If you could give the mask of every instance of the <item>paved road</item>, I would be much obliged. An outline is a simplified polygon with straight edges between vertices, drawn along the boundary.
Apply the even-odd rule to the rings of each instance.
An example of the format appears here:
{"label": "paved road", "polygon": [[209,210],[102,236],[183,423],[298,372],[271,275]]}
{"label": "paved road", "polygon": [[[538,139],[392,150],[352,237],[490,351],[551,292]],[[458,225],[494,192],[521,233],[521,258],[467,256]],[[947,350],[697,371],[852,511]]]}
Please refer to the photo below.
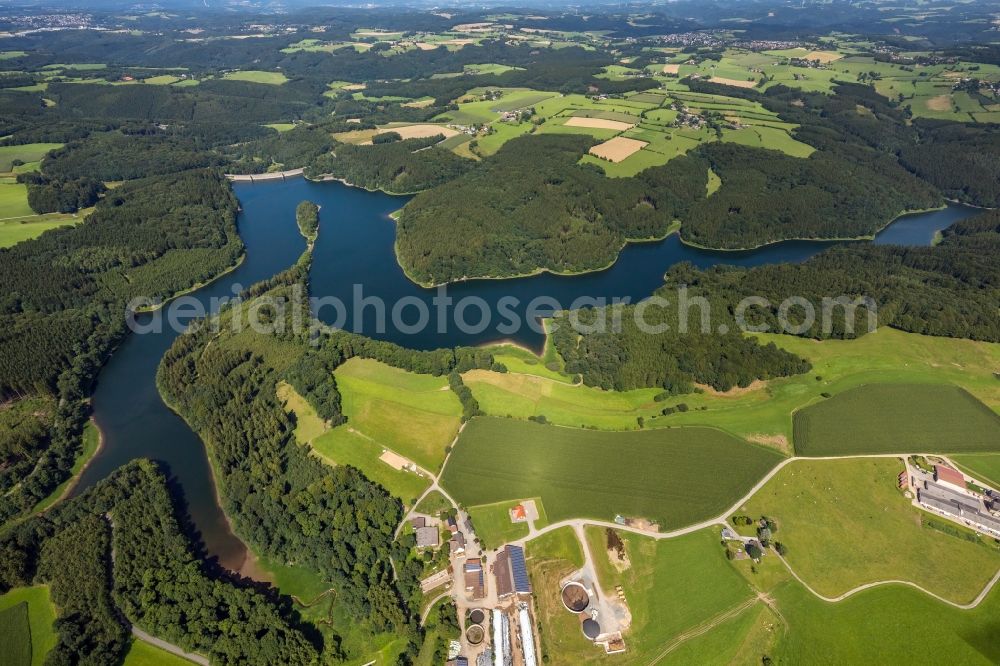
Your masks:
{"label": "paved road", "polygon": [[183,648],[175,645],[153,636],[133,625],[132,628],[132,635],[163,650],[190,661],[205,666],[209,666],[209,659],[204,656],[199,654],[186,652]]}

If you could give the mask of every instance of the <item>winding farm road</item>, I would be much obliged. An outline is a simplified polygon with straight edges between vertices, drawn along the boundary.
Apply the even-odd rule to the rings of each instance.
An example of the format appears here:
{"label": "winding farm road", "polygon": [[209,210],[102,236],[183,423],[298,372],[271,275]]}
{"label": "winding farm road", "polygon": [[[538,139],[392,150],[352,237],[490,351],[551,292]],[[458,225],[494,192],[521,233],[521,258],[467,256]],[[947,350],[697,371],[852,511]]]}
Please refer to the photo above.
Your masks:
{"label": "winding farm road", "polygon": [[[804,460],[841,460],[865,458],[893,458],[905,460],[909,456],[941,456],[933,453],[887,453],[883,454],[865,454],[845,456],[821,456],[813,457],[795,456],[783,459],[763,477],[746,493],[724,512],[713,518],[681,528],[665,532],[653,532],[612,522],[586,518],[565,520],[537,529],[531,524],[528,536],[513,543],[522,546],[535,538],[564,527],[571,527],[578,535],[582,534],[583,527],[588,525],[608,528],[637,534],[656,540],[675,538],[714,526],[725,526],[727,518],[738,511],[743,505],[787,465]],[[791,567],[784,558],[780,558],[794,578],[816,597],[826,602],[835,603],[868,589],[889,584],[907,585],[955,608],[966,610],[974,608],[981,603],[1000,579],[1000,568],[974,600],[966,604],[961,604],[942,597],[910,581],[893,579],[871,582],[852,589],[836,597],[827,597],[819,593],[806,583]]]}
{"label": "winding farm road", "polygon": [[939,601],[961,610],[970,610],[978,606],[985,598],[1000,578],[1000,568],[974,600],[966,604],[962,604],[952,601],[926,589],[917,584],[910,581],[894,579],[877,581],[861,585],[835,597],[828,597],[819,593],[814,589],[794,571],[784,558],[776,553],[772,553],[777,556],[795,579],[814,595],[825,602],[834,603],[844,600],[862,591],[880,586],[897,584],[914,588],[934,598]]}
{"label": "winding farm road", "polygon": [[[543,535],[565,527],[572,528],[585,550],[587,546],[583,531],[586,526],[603,527],[636,534],[656,540],[675,538],[715,526],[726,526],[728,517],[734,514],[784,468],[797,461],[841,460],[871,458],[893,458],[905,460],[909,456],[940,456],[940,454],[925,452],[904,452],[900,453],[866,454],[839,456],[794,456],[783,459],[725,511],[715,517],[677,529],[664,532],[653,532],[609,521],[589,518],[566,519],[537,529],[533,521],[529,523],[529,534],[523,538],[510,542],[523,547],[529,542]],[[868,589],[884,585],[897,584],[911,587],[955,608],[967,610],[977,607],[1000,580],[1000,568],[973,601],[963,604],[947,599],[910,581],[893,579],[871,582],[852,589],[836,597],[828,597],[819,593],[797,574],[784,558],[776,554],[794,578],[816,597],[828,603],[836,603]],[[425,490],[397,528],[397,536],[403,524],[415,511],[415,506],[434,490],[438,491],[457,509],[459,505],[454,499],[440,484],[440,478],[466,424],[462,423],[438,474],[432,474],[425,470],[421,470],[432,480],[432,484]],[[435,602],[447,593],[436,597]]]}

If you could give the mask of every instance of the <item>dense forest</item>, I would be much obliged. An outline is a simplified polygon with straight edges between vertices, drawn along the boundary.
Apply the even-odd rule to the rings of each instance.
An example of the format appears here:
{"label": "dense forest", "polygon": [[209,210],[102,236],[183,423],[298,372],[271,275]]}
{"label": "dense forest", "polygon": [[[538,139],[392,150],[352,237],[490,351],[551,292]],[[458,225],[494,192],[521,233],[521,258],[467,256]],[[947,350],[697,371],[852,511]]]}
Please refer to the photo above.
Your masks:
{"label": "dense forest", "polygon": [[[755,306],[746,312],[747,325],[788,332],[778,324],[778,307],[787,297],[800,297],[812,304],[817,316],[811,325],[803,321],[800,309],[789,311],[790,325],[803,328],[799,334],[819,339],[856,337],[868,333],[869,313],[875,314],[877,324],[923,334],[1000,342],[997,305],[1000,301],[1000,212],[990,211],[957,223],[945,231],[943,241],[934,248],[847,244],[830,249],[801,264],[775,264],[748,269],[723,266],[701,271],[688,264],[675,265],[666,273],[666,284],[656,294],[671,301],[669,307],[649,306],[642,315],[645,322],[653,326],[667,324],[670,330],[653,334],[642,332],[636,324],[635,305],[621,306],[622,331],[589,332],[558,322],[552,339],[566,362],[567,372],[580,373],[585,384],[620,390],[641,387],[660,387],[672,392],[689,392],[696,382],[721,390],[747,385],[753,380],[806,372],[809,364],[769,344],[764,346],[738,333],[733,311],[747,297],[767,298],[768,306]],[[853,303],[857,298],[872,298],[877,308],[858,307],[851,317],[843,307],[833,308],[824,327],[823,299],[845,296]],[[703,299],[710,305],[706,310],[696,304],[689,308],[688,333],[679,332],[679,287],[686,287],[688,303]],[[581,323],[590,324],[603,313],[592,309],[576,312]],[[710,330],[702,332],[701,315],[710,311]],[[720,325],[729,329],[724,335],[717,331]]]}
{"label": "dense forest", "polygon": [[705,192],[707,165],[700,161],[673,160],[665,166],[648,169],[634,179],[607,179],[599,168],[577,164],[580,155],[596,142],[591,137],[572,135],[543,135],[515,138],[463,176],[417,196],[403,209],[398,228],[397,253],[410,278],[431,285],[476,276],[506,276],[529,273],[541,268],[562,272],[593,270],[613,262],[626,239],[662,237],[671,221],[683,216],[696,192]]}
{"label": "dense forest", "polygon": [[748,248],[790,238],[823,239],[871,236],[901,213],[941,205],[940,196],[929,186],[898,168],[887,174],[861,160],[847,160],[838,155],[818,151],[804,160],[777,152],[724,143],[706,145],[700,152],[723,183],[718,191],[692,205],[683,221],[682,237],[687,241],[714,248]]}
{"label": "dense forest", "polygon": [[43,515],[18,524],[0,537],[0,592],[20,585],[47,584],[59,614],[55,624],[58,643],[48,655],[45,664],[90,664],[109,666],[120,664],[130,641],[129,630],[133,624],[183,648],[208,655],[214,664],[311,664],[317,660],[317,649],[298,628],[287,607],[247,587],[236,585],[209,572],[197,558],[178,521],[163,473],[150,461],[138,461],[121,468],[81,496],[61,503]]}
{"label": "dense forest", "polygon": [[311,243],[315,240],[318,232],[319,220],[319,209],[318,205],[310,201],[304,200],[297,205],[296,210],[296,222],[301,234]]}
{"label": "dense forest", "polygon": [[[391,631],[418,644],[419,630],[407,602],[417,579],[393,577],[392,559],[404,560],[406,554],[392,537],[403,513],[401,504],[350,466],[327,467],[294,440],[294,425],[276,397],[277,383],[288,358],[305,352],[305,343],[289,328],[277,337],[250,333],[215,341],[210,327],[178,338],[163,359],[156,380],[163,396],[203,438],[217,470],[223,506],[238,533],[256,550],[280,562],[316,572],[337,591],[337,603],[372,633]],[[308,260],[248,291],[246,296],[287,296],[291,287],[305,280]]]}
{"label": "dense forest", "polygon": [[[972,203],[990,205],[997,196],[998,151],[988,149],[1000,134],[991,129],[953,123],[907,123],[904,114],[866,86],[841,84],[836,95],[812,94],[777,86],[764,93],[687,80],[695,91],[718,92],[759,101],[785,120],[799,124],[795,137],[820,149],[807,159],[787,156],[779,152],[725,143],[712,143],[631,178],[609,180],[575,161],[593,142],[585,137],[526,136],[512,141],[460,177],[415,197],[405,208],[400,219],[398,253],[410,277],[422,283],[439,283],[470,277],[518,275],[544,269],[562,272],[593,270],[613,261],[625,240],[661,235],[673,219],[683,220],[682,238],[695,244],[724,248],[753,247],[788,238],[846,238],[870,236],[903,212],[940,206],[943,194]],[[709,198],[705,194],[703,173],[709,166],[721,179],[722,186]],[[969,150],[971,144],[988,150]]]}
{"label": "dense forest", "polygon": [[236,202],[226,182],[216,172],[199,170],[132,181],[110,192],[82,225],[55,230],[0,252],[0,281],[6,288],[0,300],[0,400],[32,394],[57,396],[58,406],[47,436],[49,443],[34,467],[14,489],[0,497],[0,522],[29,508],[65,480],[79,445],[90,385],[111,350],[125,336],[125,305],[134,297],[164,298],[208,279],[234,264],[244,249],[235,228]]}
{"label": "dense forest", "polygon": [[573,313],[583,328],[571,326],[567,321],[556,321],[551,339],[565,362],[566,372],[580,375],[585,384],[611,390],[627,390],[643,387],[660,387],[672,394],[691,393],[699,383],[721,391],[747,386],[755,380],[787,376],[808,371],[810,367],[807,362],[771,344],[763,345],[743,335],[723,308],[713,308],[712,326],[725,326],[727,331],[721,334],[716,327],[704,333],[700,327],[701,307],[692,307],[688,331],[681,330],[677,295],[670,293],[670,307],[648,307],[642,315],[645,322],[656,329],[642,330],[637,322],[635,305],[620,306],[621,328],[617,331],[608,323],[603,332],[593,324],[600,318],[612,315],[603,309],[586,309]]}
{"label": "dense forest", "polygon": [[439,136],[421,139],[413,139],[369,145],[337,144],[330,153],[321,156],[311,162],[306,171],[307,175],[312,178],[332,177],[366,189],[377,189],[396,194],[404,194],[432,188],[455,178],[469,170],[473,164],[470,160],[458,156],[448,150],[435,146],[444,137]]}

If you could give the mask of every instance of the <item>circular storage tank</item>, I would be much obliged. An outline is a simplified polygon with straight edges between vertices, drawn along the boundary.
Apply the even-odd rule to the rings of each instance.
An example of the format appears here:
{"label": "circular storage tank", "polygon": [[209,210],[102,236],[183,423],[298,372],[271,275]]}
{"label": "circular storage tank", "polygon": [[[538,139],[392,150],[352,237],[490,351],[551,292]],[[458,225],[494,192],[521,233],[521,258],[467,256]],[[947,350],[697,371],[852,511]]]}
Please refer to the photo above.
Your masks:
{"label": "circular storage tank", "polygon": [[586,589],[579,582],[570,582],[565,585],[561,592],[561,598],[565,608],[572,613],[580,613],[586,610],[590,603],[590,598]]}
{"label": "circular storage tank", "polygon": [[482,624],[485,619],[485,615],[483,609],[474,609],[470,612],[469,617],[470,621],[474,624]]}
{"label": "circular storage tank", "polygon": [[582,622],[581,628],[585,636],[591,641],[595,640],[601,633],[601,628],[598,622],[595,620],[588,618]]}
{"label": "circular storage tank", "polygon": [[466,638],[471,645],[477,645],[481,643],[485,636],[485,632],[482,626],[478,624],[473,624],[468,627],[466,631]]}

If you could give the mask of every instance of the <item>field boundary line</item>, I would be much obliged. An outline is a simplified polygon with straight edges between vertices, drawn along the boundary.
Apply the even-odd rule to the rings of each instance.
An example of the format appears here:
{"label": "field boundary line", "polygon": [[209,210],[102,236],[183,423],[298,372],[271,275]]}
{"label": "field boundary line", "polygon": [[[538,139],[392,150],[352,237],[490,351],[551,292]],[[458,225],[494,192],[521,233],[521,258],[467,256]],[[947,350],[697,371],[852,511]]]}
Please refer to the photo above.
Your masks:
{"label": "field boundary line", "polygon": [[755,604],[760,598],[755,596],[708,619],[674,637],[660,653],[648,662],[647,666],[654,666],[685,642],[703,635],[723,623],[738,616]]}

